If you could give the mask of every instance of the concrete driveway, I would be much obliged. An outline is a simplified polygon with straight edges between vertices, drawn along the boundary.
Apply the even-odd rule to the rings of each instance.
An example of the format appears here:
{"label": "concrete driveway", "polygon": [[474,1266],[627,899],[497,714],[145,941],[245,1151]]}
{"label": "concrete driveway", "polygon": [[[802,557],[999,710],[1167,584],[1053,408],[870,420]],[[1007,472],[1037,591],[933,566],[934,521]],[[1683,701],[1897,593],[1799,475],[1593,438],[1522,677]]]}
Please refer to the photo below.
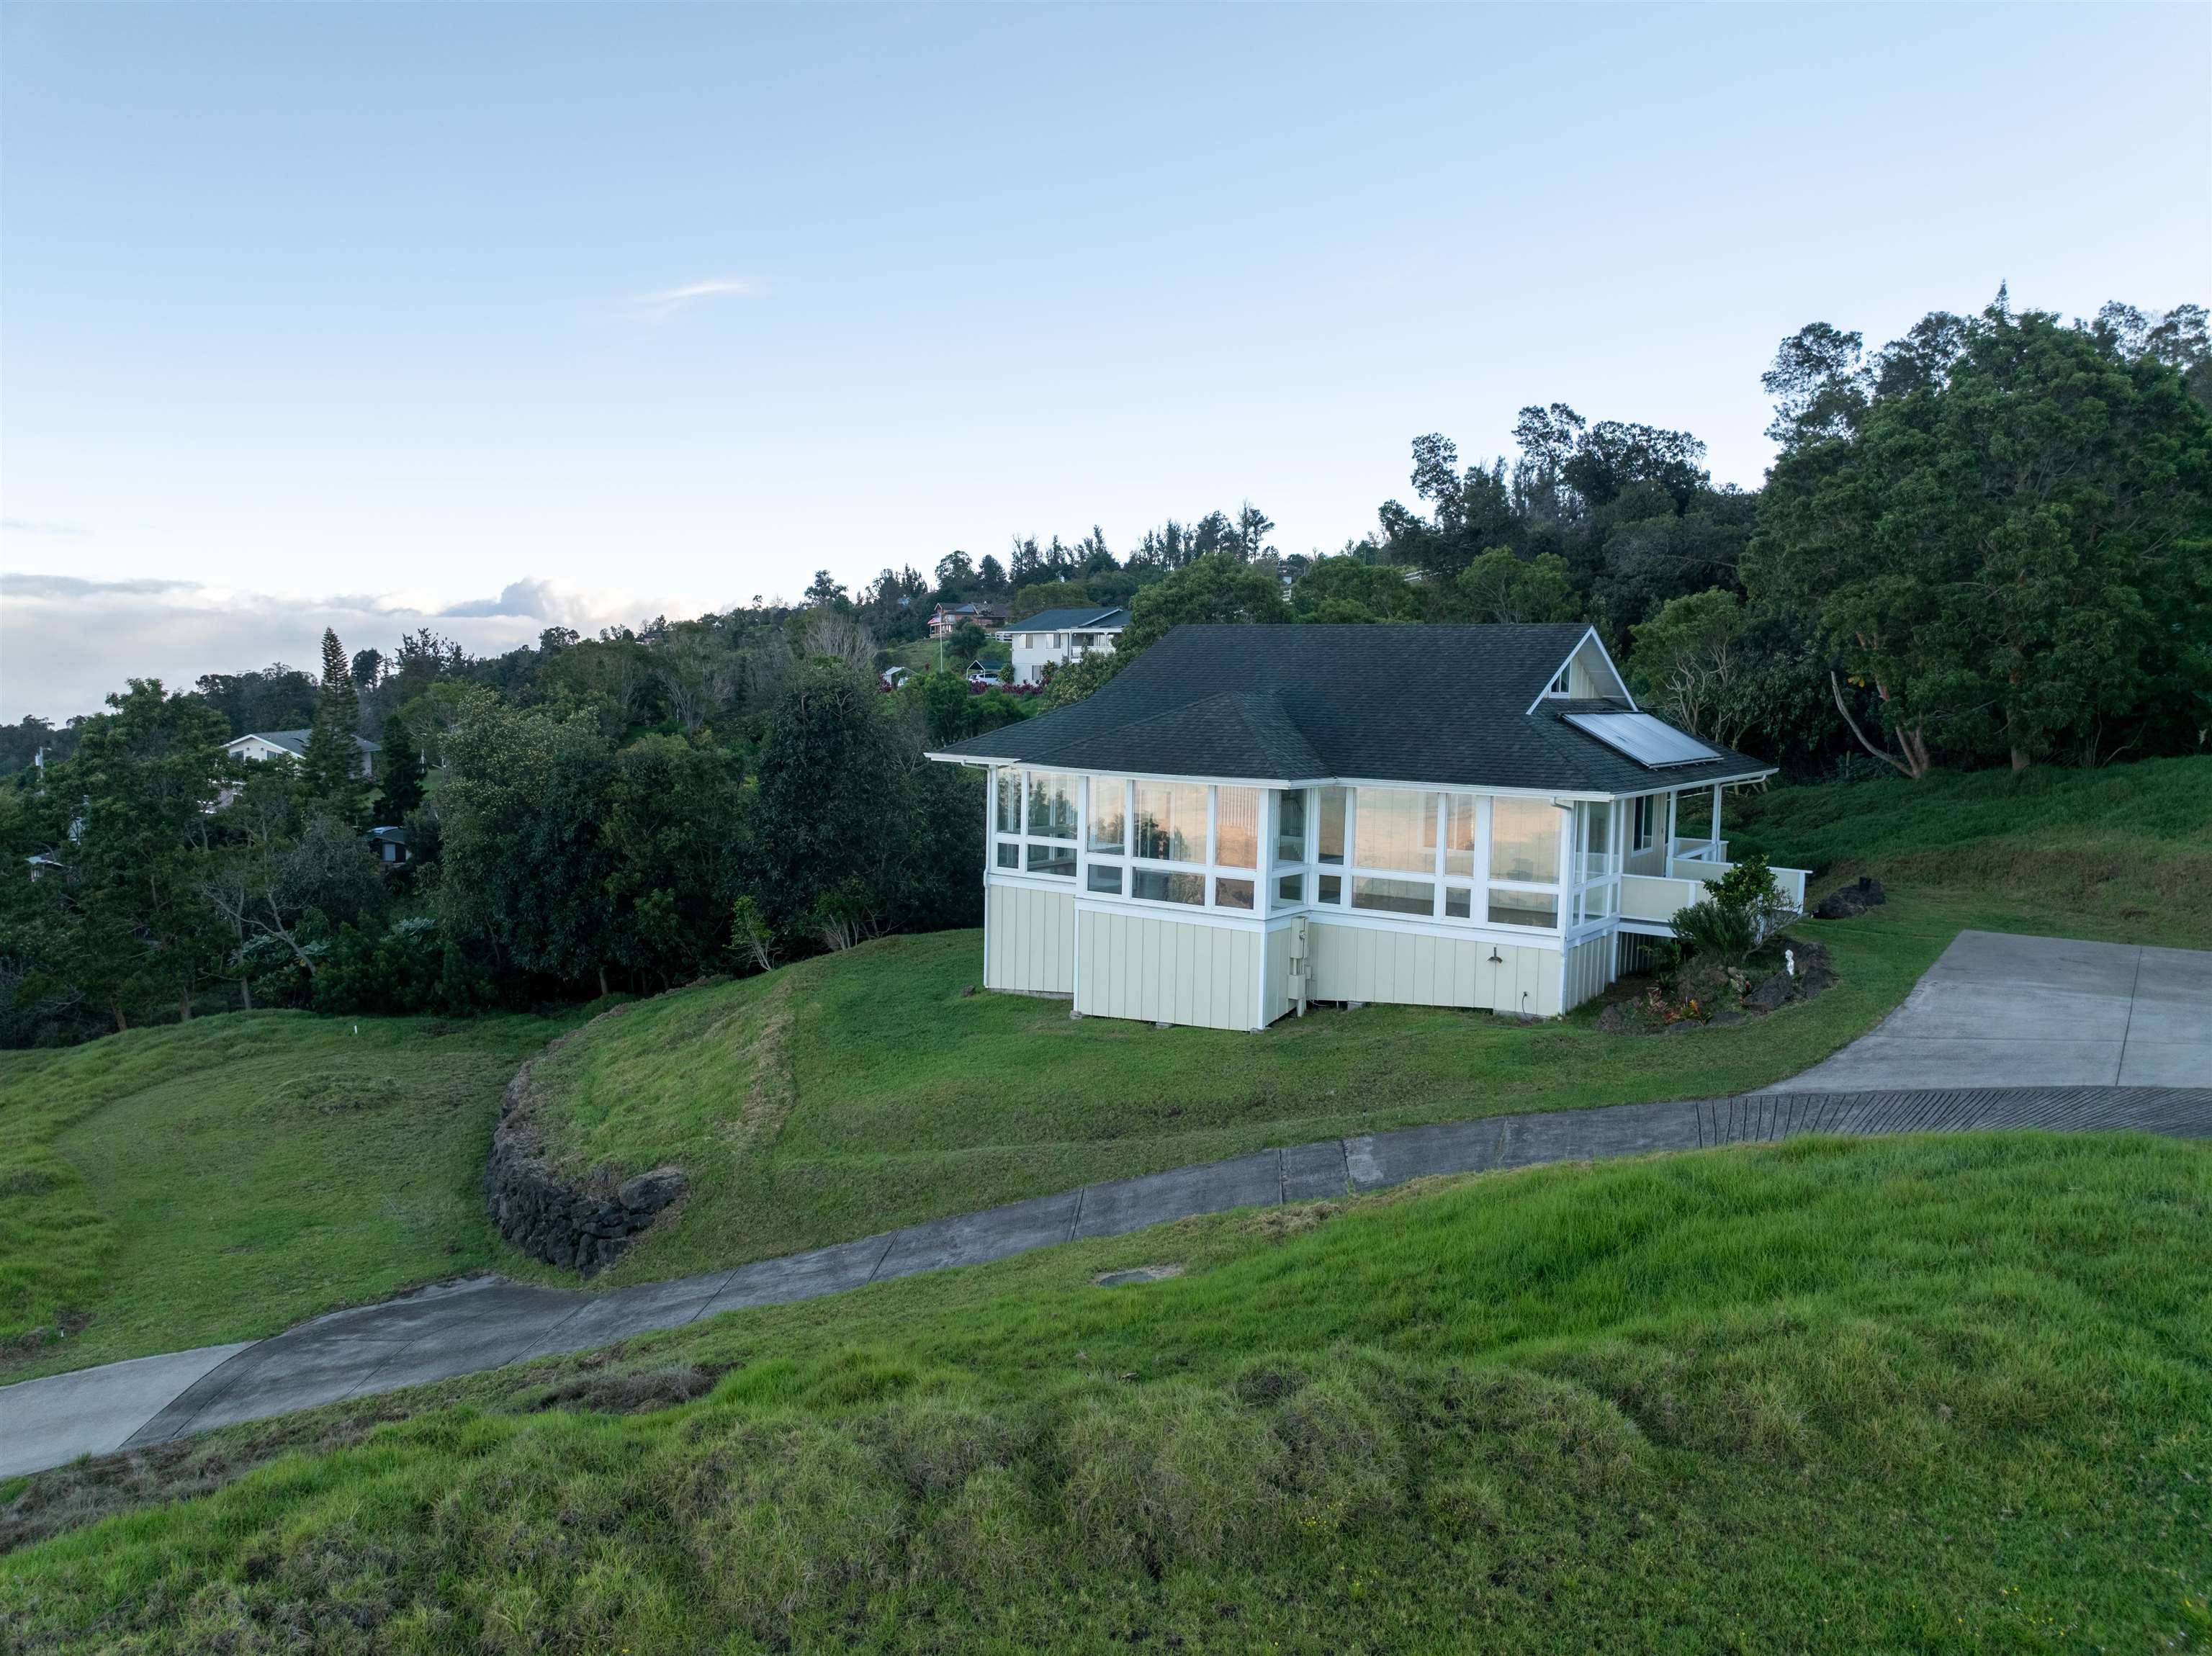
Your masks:
{"label": "concrete driveway", "polygon": [[1872,1031],[1820,1065],[1775,1086],[1777,1091],[2101,1085],[2202,1086],[2212,1080],[2212,953],[1968,931],[1960,934],[1898,1009]]}

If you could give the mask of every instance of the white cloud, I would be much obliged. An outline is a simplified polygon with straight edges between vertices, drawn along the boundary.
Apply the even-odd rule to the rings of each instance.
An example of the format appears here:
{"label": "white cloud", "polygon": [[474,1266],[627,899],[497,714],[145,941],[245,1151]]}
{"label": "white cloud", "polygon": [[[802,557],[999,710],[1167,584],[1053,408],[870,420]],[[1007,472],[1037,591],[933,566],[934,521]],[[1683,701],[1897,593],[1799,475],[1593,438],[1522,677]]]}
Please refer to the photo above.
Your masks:
{"label": "white cloud", "polygon": [[534,577],[511,583],[495,597],[442,605],[416,594],[289,595],[252,592],[167,579],[91,580],[62,574],[0,573],[0,722],[33,713],[58,721],[94,710],[130,677],[158,677],[173,688],[186,688],[204,673],[245,671],[280,661],[316,671],[323,628],[334,628],[350,652],[373,646],[391,652],[403,634],[422,626],[457,640],[475,654],[493,654],[534,641],[544,628],[561,624],[589,634],[605,626],[634,625],[655,613],[696,614],[702,605],[646,600],[624,592],[583,590]]}
{"label": "white cloud", "polygon": [[692,303],[709,299],[756,297],[760,291],[755,283],[735,278],[715,278],[689,283],[638,295],[633,301],[640,313],[654,320],[665,319]]}

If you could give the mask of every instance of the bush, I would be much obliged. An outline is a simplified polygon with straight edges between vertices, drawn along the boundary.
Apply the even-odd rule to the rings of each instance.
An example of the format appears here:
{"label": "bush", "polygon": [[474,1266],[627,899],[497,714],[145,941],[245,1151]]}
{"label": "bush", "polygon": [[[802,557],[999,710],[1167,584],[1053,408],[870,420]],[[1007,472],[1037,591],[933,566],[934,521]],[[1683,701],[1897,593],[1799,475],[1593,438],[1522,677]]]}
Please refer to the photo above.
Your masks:
{"label": "bush", "polygon": [[1782,895],[1764,855],[1753,853],[1730,866],[1720,879],[1707,883],[1705,897],[1678,912],[1670,924],[1676,939],[1691,954],[1738,968],[1798,915]]}

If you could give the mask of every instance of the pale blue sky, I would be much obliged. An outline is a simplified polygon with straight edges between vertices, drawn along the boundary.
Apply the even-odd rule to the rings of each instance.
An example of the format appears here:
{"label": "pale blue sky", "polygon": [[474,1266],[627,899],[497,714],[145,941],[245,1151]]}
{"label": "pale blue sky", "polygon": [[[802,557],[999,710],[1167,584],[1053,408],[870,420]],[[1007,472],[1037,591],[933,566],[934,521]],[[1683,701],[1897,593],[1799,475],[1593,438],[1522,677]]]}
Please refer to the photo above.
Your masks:
{"label": "pale blue sky", "polygon": [[2212,296],[2212,7],[893,8],[15,5],[0,15],[0,565],[9,578],[0,713],[78,712],[123,675],[311,659],[317,616],[351,614],[349,644],[388,643],[404,620],[517,586],[503,616],[452,628],[489,648],[556,615],[587,622],[797,591],[819,565],[858,585],[880,567],[1100,525],[1120,551],[1160,517],[1258,501],[1287,551],[1339,546],[1406,485],[1409,440],[1440,429],[1471,456],[1500,451],[1523,403],[1689,428],[1708,440],[1717,477],[1756,486],[1769,455],[1759,376],[1779,337],[1816,318],[1887,338],[1930,307],[1974,308],[2007,279],[2015,301],[2076,314],[2116,296],[2149,308]]}

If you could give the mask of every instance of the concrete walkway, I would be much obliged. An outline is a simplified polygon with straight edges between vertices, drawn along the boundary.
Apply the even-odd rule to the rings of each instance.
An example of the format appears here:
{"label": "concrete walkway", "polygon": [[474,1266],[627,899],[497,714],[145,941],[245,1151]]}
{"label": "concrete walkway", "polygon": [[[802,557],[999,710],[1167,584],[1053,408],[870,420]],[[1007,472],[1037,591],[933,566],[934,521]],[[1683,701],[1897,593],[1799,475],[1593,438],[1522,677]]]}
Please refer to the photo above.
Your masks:
{"label": "concrete walkway", "polygon": [[1874,1030],[1823,1063],[1780,1084],[1776,1089],[1810,1091],[1911,1088],[2084,1085],[2200,1085],[2212,1080],[2212,953],[1967,931],[1959,935],[1899,1007]]}
{"label": "concrete walkway", "polygon": [[129,1362],[0,1387],[0,1476],[41,1469],[86,1454],[165,1443],[191,1433],[608,1343],[733,1309],[809,1299],[875,1282],[1000,1259],[1074,1239],[1112,1235],[1194,1215],[1376,1190],[1419,1177],[1780,1139],[1808,1132],[1863,1135],[1985,1129],[2134,1130],[2179,1137],[2212,1137],[2212,1089],[2091,1087],[1868,1092],[1778,1091],[1723,1099],[1504,1116],[1308,1143],[1070,1192],[695,1277],[596,1294],[520,1284],[488,1276],[317,1319],[261,1342]]}

